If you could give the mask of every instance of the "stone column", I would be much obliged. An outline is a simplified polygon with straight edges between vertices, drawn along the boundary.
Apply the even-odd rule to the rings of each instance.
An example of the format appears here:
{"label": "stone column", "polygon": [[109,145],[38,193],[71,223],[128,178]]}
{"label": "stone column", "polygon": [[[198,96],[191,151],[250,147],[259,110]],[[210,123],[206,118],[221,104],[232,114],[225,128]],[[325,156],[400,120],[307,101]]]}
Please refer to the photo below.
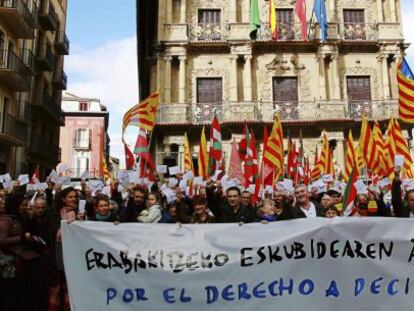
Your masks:
{"label": "stone column", "polygon": [[[158,55],[157,62],[157,91],[159,92],[161,91],[162,83],[162,76],[161,72],[162,64],[162,57],[161,59]],[[163,94],[160,94],[160,100],[161,102],[164,101]]]}
{"label": "stone column", "polygon": [[382,0],[377,0],[377,19],[379,23],[384,22],[383,9],[382,4]]}
{"label": "stone column", "polygon": [[249,0],[245,0],[245,14],[243,15],[244,19],[243,17],[243,22],[249,22],[250,20],[251,1]]}
{"label": "stone column", "polygon": [[177,163],[180,167],[182,172],[183,170],[184,172],[184,145],[182,144],[180,144],[179,147],[177,159]]}
{"label": "stone column", "polygon": [[180,23],[182,23],[182,24],[186,23],[186,4],[187,6],[186,2],[188,1],[184,0],[181,0],[180,3]]}
{"label": "stone column", "polygon": [[383,60],[384,62],[384,58],[382,55],[378,55],[380,56],[377,56],[377,68],[379,83],[380,87],[379,88],[379,98],[376,99],[383,99],[385,98],[384,93],[385,95],[384,88],[384,78],[382,74],[382,69],[383,71],[382,64]]}
{"label": "stone column", "polygon": [[229,15],[229,22],[232,23],[236,23],[237,21],[237,0],[230,0]]}
{"label": "stone column", "polygon": [[166,56],[165,59],[165,73],[164,91],[164,95],[165,103],[171,103],[171,65],[172,57],[170,56]]}
{"label": "stone column", "polygon": [[245,61],[244,72],[244,101],[249,102],[253,101],[252,100],[252,83],[251,64],[252,56],[250,55],[245,55],[244,57]]}
{"label": "stone column", "polygon": [[169,156],[171,152],[171,148],[170,144],[164,144],[164,157],[168,156],[168,154]]}
{"label": "stone column", "polygon": [[166,22],[167,24],[172,23],[173,9],[173,5],[172,1],[174,0],[166,0]]}
{"label": "stone column", "polygon": [[390,22],[395,22],[397,21],[396,12],[396,5],[395,0],[388,0],[389,4],[390,14]]}
{"label": "stone column", "polygon": [[231,55],[230,57],[231,61],[231,65],[230,84],[230,101],[235,102],[237,102],[238,98],[238,86],[237,67],[237,63],[238,55]]}
{"label": "stone column", "polygon": [[329,0],[329,21],[334,21],[335,19],[336,14],[335,13],[336,10],[335,5],[335,1],[333,0]]}
{"label": "stone column", "polygon": [[333,84],[332,82],[333,88],[333,92],[331,93],[333,97],[332,99],[338,100],[341,99],[341,92],[340,78],[338,68],[338,64],[339,56],[337,55],[332,55],[332,74],[333,72],[332,78]]}
{"label": "stone column", "polygon": [[319,83],[320,95],[320,99],[326,100],[326,90],[325,71],[325,56],[321,53],[320,52],[317,56],[318,61],[319,65]]}
{"label": "stone column", "polygon": [[185,103],[186,98],[186,85],[185,81],[186,75],[186,56],[179,56],[179,99],[179,103]]}
{"label": "stone column", "polygon": [[390,97],[390,91],[389,76],[389,72],[387,59],[388,55],[386,53],[382,58],[382,69],[383,87],[383,99],[389,99]]}

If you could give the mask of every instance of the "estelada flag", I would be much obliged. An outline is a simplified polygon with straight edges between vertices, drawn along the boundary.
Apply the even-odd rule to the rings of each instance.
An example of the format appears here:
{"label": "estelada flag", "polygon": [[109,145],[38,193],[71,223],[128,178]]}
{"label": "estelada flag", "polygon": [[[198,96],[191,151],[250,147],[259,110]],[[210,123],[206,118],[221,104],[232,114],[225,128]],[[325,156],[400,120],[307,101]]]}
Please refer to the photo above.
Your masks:
{"label": "estelada flag", "polygon": [[127,111],[123,118],[122,131],[122,140],[124,135],[125,129],[129,126],[135,126],[148,131],[152,131],[155,124],[157,108],[159,103],[159,93],[155,92],[146,99],[141,102]]}
{"label": "estelada flag", "polygon": [[413,124],[414,122],[414,75],[405,59],[404,58],[398,66],[398,71],[397,76],[399,91],[399,116],[402,121]]}

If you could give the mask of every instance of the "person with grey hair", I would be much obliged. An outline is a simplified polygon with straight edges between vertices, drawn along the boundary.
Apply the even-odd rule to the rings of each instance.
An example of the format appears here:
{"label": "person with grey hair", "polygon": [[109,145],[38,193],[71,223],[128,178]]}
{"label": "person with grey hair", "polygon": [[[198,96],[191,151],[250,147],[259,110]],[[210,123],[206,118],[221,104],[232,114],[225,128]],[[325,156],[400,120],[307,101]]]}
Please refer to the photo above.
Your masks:
{"label": "person with grey hair", "polygon": [[322,206],[318,203],[310,200],[310,194],[305,184],[299,184],[295,186],[294,191],[295,202],[292,208],[292,214],[293,218],[307,218],[324,217],[324,210]]}

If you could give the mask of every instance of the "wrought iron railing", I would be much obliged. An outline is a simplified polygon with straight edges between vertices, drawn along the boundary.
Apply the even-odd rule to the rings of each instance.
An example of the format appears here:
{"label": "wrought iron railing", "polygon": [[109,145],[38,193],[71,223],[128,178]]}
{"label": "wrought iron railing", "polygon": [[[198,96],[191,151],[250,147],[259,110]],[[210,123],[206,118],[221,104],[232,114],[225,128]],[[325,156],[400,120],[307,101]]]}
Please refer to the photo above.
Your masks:
{"label": "wrought iron railing", "polygon": [[27,1],[19,0],[3,0],[1,1],[0,2],[0,9],[1,7],[8,8],[13,8],[17,10],[23,17],[29,28],[34,28],[36,24],[35,20],[36,20],[37,7],[35,2],[32,3],[32,7],[30,10],[27,5]]}
{"label": "wrought iron railing", "polygon": [[30,86],[31,80],[33,60],[33,56],[30,50],[23,50],[21,51],[23,58],[23,60],[20,56],[16,55],[14,51],[8,50],[0,50],[0,71],[12,72],[18,75],[20,79],[24,81],[27,86]]}
{"label": "wrought iron railing", "polygon": [[361,22],[363,23],[353,22],[342,23],[340,33],[341,31],[341,39],[349,41],[373,41],[377,40],[378,36],[378,29],[376,23],[369,23]]}
{"label": "wrought iron railing", "polygon": [[[272,33],[269,23],[261,23],[261,27],[258,31],[258,41],[268,41],[272,40],[281,41],[306,41],[302,38],[301,23],[295,22],[284,22],[286,23],[278,22],[277,24],[276,33],[275,39]],[[307,35],[309,40],[314,40],[315,27],[308,28]]]}
{"label": "wrought iron railing", "polygon": [[8,113],[6,113],[2,111],[0,111],[0,133],[8,136],[13,137],[23,142],[26,142],[27,136],[27,126],[24,122],[13,116]]}
{"label": "wrought iron railing", "polygon": [[70,42],[67,36],[65,31],[59,31],[56,33],[55,42],[55,43],[64,45],[66,49],[67,50],[69,51],[70,46]]}
{"label": "wrought iron railing", "polygon": [[57,25],[58,21],[58,17],[51,1],[49,0],[42,0],[41,10],[41,14],[44,15],[48,16],[52,21],[53,25]]}
{"label": "wrought iron railing", "polygon": [[288,121],[290,120],[294,121],[356,119],[361,119],[363,115],[371,119],[384,119],[392,116],[396,116],[398,109],[397,100],[368,100],[364,101],[348,100],[316,100],[312,101],[303,101],[237,102],[225,101],[221,103],[200,103],[160,104],[157,113],[157,123],[161,124],[176,123],[210,123],[214,115],[219,121],[234,122],[246,120],[265,121],[272,121],[275,114],[279,114],[282,120]]}
{"label": "wrought iron railing", "polygon": [[60,151],[60,148],[52,142],[44,139],[44,137],[38,136],[34,136],[36,137],[32,137],[30,144],[30,151],[47,157],[50,159],[57,159]]}
{"label": "wrought iron railing", "polygon": [[227,35],[228,31],[227,27],[221,24],[206,23],[204,24],[196,24],[190,25],[189,30],[190,36],[189,34],[190,41],[221,41],[226,40]]}

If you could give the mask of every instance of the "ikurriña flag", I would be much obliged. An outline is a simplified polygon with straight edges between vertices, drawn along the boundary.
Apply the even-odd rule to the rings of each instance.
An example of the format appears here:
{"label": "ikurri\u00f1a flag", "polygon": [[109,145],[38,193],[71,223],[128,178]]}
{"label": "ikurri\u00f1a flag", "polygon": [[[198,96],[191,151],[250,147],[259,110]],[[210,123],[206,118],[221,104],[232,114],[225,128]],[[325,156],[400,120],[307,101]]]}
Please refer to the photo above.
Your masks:
{"label": "ikurri\u00f1a flag", "polygon": [[125,114],[123,118],[122,131],[122,137],[123,137],[125,130],[128,126],[135,126],[148,131],[152,131],[155,124],[157,108],[159,103],[159,93],[157,92],[152,94],[147,98],[135,106],[128,110]]}
{"label": "ikurri\u00f1a flag", "polygon": [[398,71],[397,76],[399,92],[399,116],[401,120],[407,123],[414,124],[414,75],[409,66],[406,60],[403,57],[403,59],[398,66]]}

